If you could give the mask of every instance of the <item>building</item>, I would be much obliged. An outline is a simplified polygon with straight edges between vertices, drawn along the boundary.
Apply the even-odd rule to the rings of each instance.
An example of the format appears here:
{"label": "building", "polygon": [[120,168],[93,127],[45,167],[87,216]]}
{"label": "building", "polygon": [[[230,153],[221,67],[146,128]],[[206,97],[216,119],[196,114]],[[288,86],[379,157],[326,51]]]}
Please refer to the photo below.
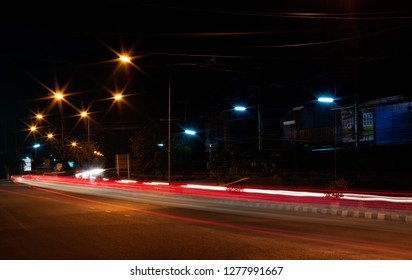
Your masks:
{"label": "building", "polygon": [[[283,124],[284,148],[290,152],[283,160],[289,162],[289,166],[299,166],[300,170],[307,170],[321,172],[328,169],[329,173],[339,177],[348,176],[355,178],[366,178],[374,182],[382,183],[386,182],[388,186],[400,183],[409,185],[410,179],[410,173],[409,166],[412,155],[412,102],[407,100],[402,96],[392,96],[384,98],[372,100],[358,104],[341,105],[337,102],[327,103],[312,102],[301,106],[293,107],[284,117]],[[289,151],[300,151],[293,153]]]}
{"label": "building", "polygon": [[[405,144],[412,143],[412,102],[404,100],[403,96],[394,96],[368,101],[358,105],[352,104],[344,106],[340,105],[335,102],[327,103],[313,102],[302,106],[298,106],[291,109],[284,118],[283,125],[284,147],[292,147],[300,145],[309,145],[314,149],[321,147],[341,148],[346,147],[371,146]],[[357,113],[354,111],[357,106]]]}

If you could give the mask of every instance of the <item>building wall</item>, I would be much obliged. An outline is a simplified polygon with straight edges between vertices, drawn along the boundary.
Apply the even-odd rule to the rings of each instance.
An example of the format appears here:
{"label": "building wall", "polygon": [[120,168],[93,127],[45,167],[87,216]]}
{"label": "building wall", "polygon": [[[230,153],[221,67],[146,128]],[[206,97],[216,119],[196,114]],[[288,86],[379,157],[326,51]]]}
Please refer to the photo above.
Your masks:
{"label": "building wall", "polygon": [[[335,108],[330,106],[313,106],[296,107],[285,116],[283,125],[284,147],[289,147],[301,144],[327,144],[334,141],[336,128],[337,142],[342,145],[350,144],[355,146],[356,136],[354,105],[343,108]],[[359,106],[357,118],[357,132],[359,145],[388,145],[412,143],[412,111],[411,102],[402,102],[398,101],[393,103],[388,102],[384,103],[373,103]]]}

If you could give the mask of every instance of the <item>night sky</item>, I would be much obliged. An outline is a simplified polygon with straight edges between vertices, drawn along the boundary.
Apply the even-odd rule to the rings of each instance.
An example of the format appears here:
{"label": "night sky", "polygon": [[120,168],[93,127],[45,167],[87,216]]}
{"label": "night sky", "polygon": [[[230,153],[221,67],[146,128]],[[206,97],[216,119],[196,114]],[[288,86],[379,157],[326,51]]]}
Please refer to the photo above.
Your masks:
{"label": "night sky", "polygon": [[[344,102],[351,103],[357,95],[360,101],[395,95],[404,95],[407,99],[411,99],[412,25],[412,5],[405,1],[342,1],[250,1],[231,4],[220,1],[185,2],[179,1],[66,1],[23,3],[16,3],[2,9],[4,16],[0,18],[1,42],[0,86],[2,93],[3,124],[8,123],[3,133],[28,121],[33,111],[43,111],[50,106],[49,89],[64,88],[73,95],[68,98],[77,106],[90,106],[96,127],[133,127],[148,120],[159,120],[167,117],[168,86],[169,74],[171,79],[173,118],[191,122],[200,121],[204,115],[214,115],[238,102],[251,108],[256,107],[256,93],[260,91],[262,108],[269,111],[287,110],[291,106],[315,100],[321,93],[333,93]],[[115,60],[123,49],[137,58],[133,61],[137,67],[121,68]],[[124,89],[127,103],[111,107],[110,90]],[[55,107],[46,112],[53,118],[58,118]],[[70,115],[71,108],[66,108],[65,114]]]}

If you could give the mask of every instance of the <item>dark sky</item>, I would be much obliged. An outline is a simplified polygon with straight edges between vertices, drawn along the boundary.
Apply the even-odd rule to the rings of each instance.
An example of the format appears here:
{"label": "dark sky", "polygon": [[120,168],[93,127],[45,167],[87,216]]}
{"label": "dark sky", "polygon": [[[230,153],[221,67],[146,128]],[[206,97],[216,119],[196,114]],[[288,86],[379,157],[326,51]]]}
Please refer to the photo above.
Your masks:
{"label": "dark sky", "polygon": [[[14,114],[20,122],[30,117],[30,111],[44,110],[50,101],[38,99],[49,95],[47,88],[66,87],[66,92],[77,93],[69,98],[77,107],[91,105],[96,122],[107,125],[129,125],[150,119],[166,118],[167,111],[168,75],[171,74],[174,117],[188,121],[206,114],[216,114],[239,101],[250,107],[256,106],[256,92],[261,92],[262,109],[284,108],[313,100],[321,93],[332,92],[344,102],[352,102],[356,94],[360,101],[394,95],[411,97],[412,27],[412,5],[405,1],[293,1],[239,1],[236,5],[222,1],[65,1],[24,3],[17,2],[2,10],[1,25],[1,50],[0,81],[3,103],[2,109],[9,124]],[[102,101],[116,88],[125,90],[129,106],[110,108],[110,101]],[[113,61],[121,50],[130,51],[136,58],[133,62],[139,67],[126,70]]]}

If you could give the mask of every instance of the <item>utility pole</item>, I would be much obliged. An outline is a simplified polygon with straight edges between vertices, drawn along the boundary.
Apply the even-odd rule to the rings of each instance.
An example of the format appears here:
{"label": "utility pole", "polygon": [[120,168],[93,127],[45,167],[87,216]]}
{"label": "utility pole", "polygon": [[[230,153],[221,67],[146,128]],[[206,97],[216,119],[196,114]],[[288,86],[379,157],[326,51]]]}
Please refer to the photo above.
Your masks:
{"label": "utility pole", "polygon": [[262,138],[261,123],[261,86],[260,75],[260,71],[258,68],[257,76],[257,80],[258,84],[257,87],[257,128],[258,144],[257,142],[258,151],[261,151],[262,149],[262,141],[261,136]]}
{"label": "utility pole", "polygon": [[168,182],[170,185],[171,177],[171,75],[169,71],[168,91],[168,172],[167,179],[168,177]]}

